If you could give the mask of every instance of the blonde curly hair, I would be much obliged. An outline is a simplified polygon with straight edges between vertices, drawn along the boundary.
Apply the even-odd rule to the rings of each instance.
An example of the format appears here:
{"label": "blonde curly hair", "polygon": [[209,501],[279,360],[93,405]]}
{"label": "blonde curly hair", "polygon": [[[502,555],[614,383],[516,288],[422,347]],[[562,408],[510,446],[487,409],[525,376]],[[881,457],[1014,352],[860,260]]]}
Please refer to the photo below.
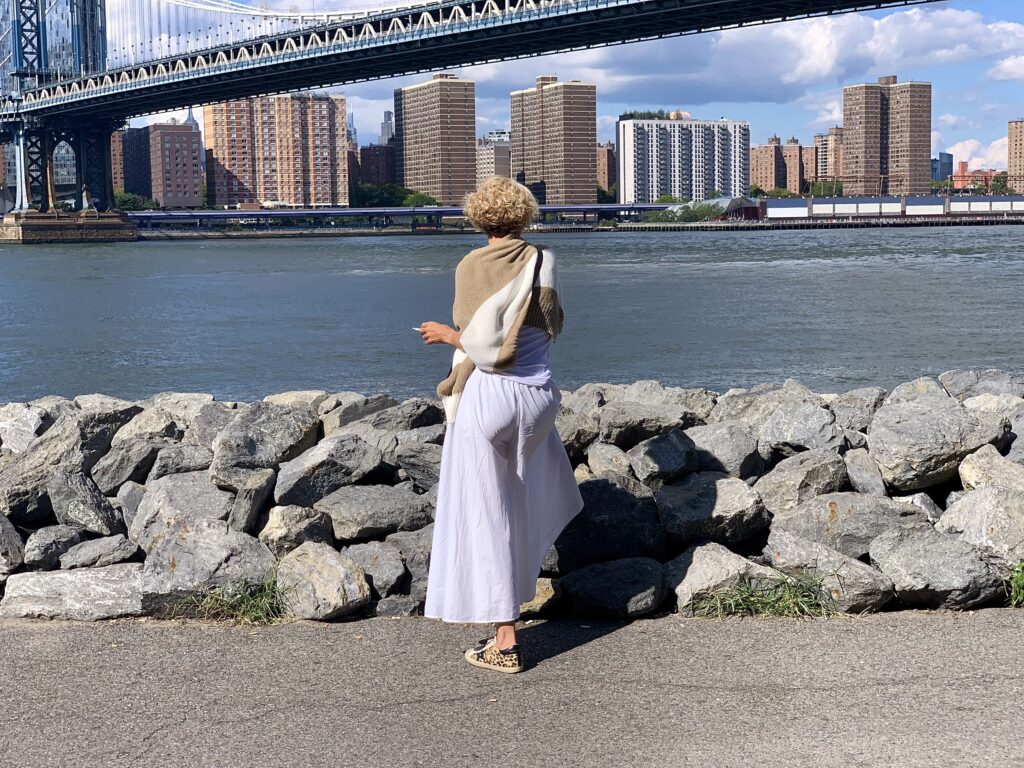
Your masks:
{"label": "blonde curly hair", "polygon": [[468,195],[464,202],[464,213],[473,225],[488,236],[499,237],[521,234],[538,215],[539,209],[536,199],[528,188],[507,177],[492,176],[481,182],[476,190]]}

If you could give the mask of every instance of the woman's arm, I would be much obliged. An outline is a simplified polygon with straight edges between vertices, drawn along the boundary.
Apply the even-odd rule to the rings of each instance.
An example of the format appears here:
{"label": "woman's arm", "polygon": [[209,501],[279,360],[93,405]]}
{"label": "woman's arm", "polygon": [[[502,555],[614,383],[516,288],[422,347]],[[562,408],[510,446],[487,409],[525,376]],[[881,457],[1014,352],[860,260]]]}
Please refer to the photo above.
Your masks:
{"label": "woman's arm", "polygon": [[461,339],[461,334],[450,326],[431,321],[421,323],[419,328],[422,338],[426,344],[438,344],[440,343],[449,344],[458,349],[462,350]]}

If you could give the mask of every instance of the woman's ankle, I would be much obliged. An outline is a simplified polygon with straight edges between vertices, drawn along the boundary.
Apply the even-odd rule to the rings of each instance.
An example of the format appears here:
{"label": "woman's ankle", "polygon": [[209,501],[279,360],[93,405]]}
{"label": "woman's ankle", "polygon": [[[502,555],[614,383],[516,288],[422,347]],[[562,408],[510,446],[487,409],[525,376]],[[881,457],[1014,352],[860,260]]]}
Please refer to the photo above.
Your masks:
{"label": "woman's ankle", "polygon": [[507,624],[496,625],[495,644],[499,649],[504,650],[509,648],[517,644],[514,622]]}

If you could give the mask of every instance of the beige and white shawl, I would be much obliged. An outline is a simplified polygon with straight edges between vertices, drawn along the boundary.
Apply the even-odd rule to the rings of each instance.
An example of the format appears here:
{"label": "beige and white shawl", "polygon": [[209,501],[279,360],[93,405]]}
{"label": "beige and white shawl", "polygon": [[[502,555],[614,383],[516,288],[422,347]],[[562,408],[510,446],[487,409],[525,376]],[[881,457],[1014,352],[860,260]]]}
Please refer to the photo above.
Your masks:
{"label": "beige and white shawl", "polygon": [[554,256],[550,251],[532,245],[517,237],[507,237],[466,254],[456,269],[453,317],[456,329],[460,331],[462,349],[455,349],[450,374],[437,386],[437,394],[443,400],[447,421],[454,422],[460,396],[474,367],[491,372],[510,368],[515,364],[518,333],[523,325],[540,328],[555,338],[562,330],[563,314],[558,295],[557,270]]}

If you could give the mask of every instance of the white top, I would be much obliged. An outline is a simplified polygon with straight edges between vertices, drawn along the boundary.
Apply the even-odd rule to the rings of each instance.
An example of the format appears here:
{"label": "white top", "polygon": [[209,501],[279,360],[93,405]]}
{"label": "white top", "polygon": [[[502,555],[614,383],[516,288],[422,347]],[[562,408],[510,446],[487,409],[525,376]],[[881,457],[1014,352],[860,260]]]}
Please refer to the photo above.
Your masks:
{"label": "white top", "polygon": [[518,333],[516,362],[511,368],[493,372],[498,375],[532,386],[545,386],[551,381],[550,360],[551,337],[546,331],[530,326],[523,326]]}

